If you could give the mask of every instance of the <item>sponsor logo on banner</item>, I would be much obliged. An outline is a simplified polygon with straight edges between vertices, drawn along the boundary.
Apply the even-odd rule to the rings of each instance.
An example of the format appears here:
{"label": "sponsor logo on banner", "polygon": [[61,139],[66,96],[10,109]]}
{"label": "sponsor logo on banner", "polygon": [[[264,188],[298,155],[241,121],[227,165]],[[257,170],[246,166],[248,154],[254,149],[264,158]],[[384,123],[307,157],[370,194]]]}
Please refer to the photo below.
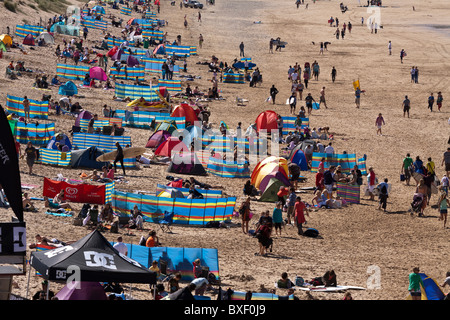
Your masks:
{"label": "sponsor logo on banner", "polygon": [[85,250],[84,255],[86,262],[86,266],[91,267],[102,267],[113,270],[116,270],[117,268],[114,261],[114,256],[110,254],[96,252],[94,251],[86,251]]}

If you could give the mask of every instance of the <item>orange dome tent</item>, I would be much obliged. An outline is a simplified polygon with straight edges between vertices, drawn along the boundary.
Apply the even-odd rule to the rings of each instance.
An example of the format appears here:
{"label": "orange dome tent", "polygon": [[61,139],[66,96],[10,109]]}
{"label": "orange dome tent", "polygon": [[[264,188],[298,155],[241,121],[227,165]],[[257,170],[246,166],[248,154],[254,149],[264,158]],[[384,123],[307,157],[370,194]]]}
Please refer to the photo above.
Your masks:
{"label": "orange dome tent", "polygon": [[197,115],[195,111],[190,105],[186,104],[182,104],[180,105],[175,107],[175,108],[171,114],[171,117],[185,117],[186,125],[189,121],[190,125],[194,125],[195,121],[199,120]]}

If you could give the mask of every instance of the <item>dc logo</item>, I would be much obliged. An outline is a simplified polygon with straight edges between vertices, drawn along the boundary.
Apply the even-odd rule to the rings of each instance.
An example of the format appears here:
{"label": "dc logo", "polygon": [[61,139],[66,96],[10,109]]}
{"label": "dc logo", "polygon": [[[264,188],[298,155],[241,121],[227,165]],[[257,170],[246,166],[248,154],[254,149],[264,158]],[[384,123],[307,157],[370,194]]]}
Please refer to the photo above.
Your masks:
{"label": "dc logo", "polygon": [[62,270],[57,270],[56,273],[56,279],[66,279],[66,271]]}
{"label": "dc logo", "polygon": [[117,268],[115,265],[113,255],[108,254],[104,253],[100,253],[92,251],[87,251],[83,253],[86,261],[86,266],[93,267],[102,267],[113,270],[116,270]]}

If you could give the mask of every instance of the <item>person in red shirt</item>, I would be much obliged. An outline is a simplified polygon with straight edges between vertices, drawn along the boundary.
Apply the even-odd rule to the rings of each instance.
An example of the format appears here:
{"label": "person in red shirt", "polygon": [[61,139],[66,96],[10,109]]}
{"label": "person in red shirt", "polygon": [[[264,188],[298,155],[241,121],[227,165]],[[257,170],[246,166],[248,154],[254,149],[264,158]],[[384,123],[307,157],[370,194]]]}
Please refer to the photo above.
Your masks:
{"label": "person in red shirt", "polygon": [[301,201],[301,197],[297,197],[294,209],[295,213],[295,222],[297,226],[298,232],[299,235],[303,235],[303,231],[302,226],[306,221],[305,216],[305,214],[309,217],[308,209],[303,201]]}
{"label": "person in red shirt", "polygon": [[317,173],[316,172],[315,181],[316,191],[319,190],[323,190],[324,186],[324,178],[323,169],[319,169]]}
{"label": "person in red shirt", "polygon": [[281,186],[277,194],[278,198],[278,201],[281,202],[282,206],[284,206],[286,202],[285,198],[289,193],[289,188]]}

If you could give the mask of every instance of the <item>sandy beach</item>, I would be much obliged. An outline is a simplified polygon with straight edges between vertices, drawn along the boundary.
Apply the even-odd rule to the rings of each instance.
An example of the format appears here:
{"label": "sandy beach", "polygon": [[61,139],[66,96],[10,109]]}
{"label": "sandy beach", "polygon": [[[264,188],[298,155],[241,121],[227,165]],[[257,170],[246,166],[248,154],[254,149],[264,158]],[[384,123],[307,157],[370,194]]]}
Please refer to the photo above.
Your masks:
{"label": "sandy beach", "polygon": [[[336,152],[356,153],[357,157],[367,156],[367,167],[373,167],[380,181],[387,177],[392,186],[386,213],[377,209],[379,204],[362,195],[360,204],[338,209],[319,209],[311,211],[306,226],[320,230],[320,238],[299,237],[294,226],[286,226],[280,236],[274,238],[273,252],[266,257],[256,256],[258,244],[256,239],[243,233],[238,219],[233,219],[231,229],[214,229],[173,225],[171,233],[161,233],[157,224],[145,223],[145,231],[136,231],[132,237],[119,230],[126,243],[137,244],[141,235],[147,234],[149,229],[157,229],[162,245],[168,247],[218,248],[221,286],[238,291],[259,291],[261,284],[270,291],[284,270],[292,279],[297,275],[309,280],[331,269],[336,271],[338,284],[368,288],[351,291],[354,300],[404,300],[408,294],[408,275],[416,265],[441,285],[449,268],[449,226],[445,230],[436,207],[437,195],[433,196],[423,219],[408,213],[416,185],[407,186],[399,180],[402,161],[407,153],[425,160],[430,156],[436,164],[436,173],[439,178],[445,173],[442,158],[448,146],[450,107],[449,49],[450,39],[447,4],[444,0],[424,2],[403,0],[385,1],[379,10],[382,28],[375,34],[360,19],[368,20],[372,13],[355,1],[347,1],[348,11],[342,14],[337,1],[306,1],[297,9],[293,1],[256,0],[252,1],[218,0],[214,6],[205,4],[201,22],[197,21],[198,10],[171,6],[169,0],[163,0],[158,18],[169,21],[163,29],[171,42],[181,35],[183,44],[197,46],[200,33],[205,40],[197,55],[188,58],[188,74],[201,77],[188,83],[206,92],[211,85],[212,74],[202,62],[209,62],[212,55],[229,64],[239,57],[239,44],[244,41],[246,57],[250,57],[262,73],[263,83],[258,85],[219,83],[222,100],[210,102],[211,122],[216,129],[222,120],[233,130],[240,121],[246,128],[263,110],[272,110],[284,116],[289,116],[289,106],[284,103],[291,94],[287,71],[291,65],[318,62],[321,70],[318,80],[311,80],[303,94],[310,92],[317,102],[321,88],[326,87],[327,109],[314,110],[309,118],[311,128],[328,126],[334,137],[332,142]],[[27,239],[30,244],[36,233],[65,241],[79,240],[90,232],[86,227],[74,226],[71,218],[46,215],[43,202],[34,202],[40,211],[36,213],[25,212]],[[10,61],[24,60],[26,67],[53,75],[57,64],[53,47],[36,47],[24,56],[17,49],[7,53],[0,60],[0,69],[4,71]],[[124,191],[145,190],[153,194],[157,183],[167,184],[165,165],[129,170],[125,183],[116,184],[116,189]],[[59,172],[66,178],[77,179],[83,170],[35,164],[33,176],[28,175],[26,160],[20,160],[21,182],[37,186],[28,192],[32,197],[42,197],[43,177],[55,179]],[[6,94],[39,100],[45,92],[33,88],[33,76],[11,80],[0,77],[0,104],[6,106]],[[113,92],[100,89],[80,89],[84,98],[74,99],[91,112],[100,113],[104,103],[115,109],[123,108],[125,103],[112,100]],[[210,174],[198,179],[210,184],[223,186],[225,194],[237,197],[237,207],[244,200],[242,189],[246,179],[219,178]],[[23,13],[9,13],[0,23],[1,33],[27,20],[31,25],[40,19],[31,7],[21,6]],[[149,130],[126,127],[125,135],[131,136],[133,146],[144,147],[151,133]],[[302,300],[342,300],[343,293],[307,293],[296,290],[295,295]],[[335,28],[328,24],[329,17],[339,17],[340,24],[351,22],[353,28],[343,39],[334,37]],[[76,118],[51,114],[48,121],[55,121],[57,132],[69,132]],[[262,211],[273,210],[275,204],[253,201],[250,206],[255,214],[250,223],[252,230]],[[441,111],[427,109],[427,99],[431,92],[436,96],[441,90],[445,101]],[[139,300],[152,299],[147,285],[131,285],[133,298]],[[27,276],[18,276],[13,278],[17,285],[11,292],[25,298],[27,287]],[[359,79],[363,91],[360,109],[355,108],[352,82]],[[269,53],[269,39],[279,37],[288,44],[282,50]],[[30,295],[40,289],[41,280],[31,270]],[[380,112],[385,120],[382,137],[376,134],[375,119]],[[402,102],[406,94],[411,100],[410,119],[403,116]],[[266,102],[271,85],[278,87],[277,104]],[[411,66],[418,66],[420,72],[419,83],[410,83]],[[102,36],[99,30],[91,30],[87,43],[90,47]],[[307,179],[300,187],[314,186],[314,172],[301,172]],[[8,222],[13,213],[10,209],[0,208],[0,221]],[[319,42],[332,42],[322,56],[319,51]],[[236,106],[236,96],[249,100],[246,106]],[[310,191],[301,194],[303,200],[310,202],[314,195]],[[337,69],[337,80],[332,83],[330,74],[333,66]],[[114,242],[117,235],[105,231],[104,236]],[[119,34],[121,29],[108,26],[108,32]],[[57,88],[51,88],[52,97],[59,99]],[[400,49],[407,51],[407,56],[400,62]],[[54,14],[39,12],[44,21]],[[379,276],[379,285],[373,285],[374,273]],[[62,44],[62,36],[55,36],[56,44]],[[388,41],[392,41],[392,56],[388,52]],[[186,14],[188,27],[183,27],[183,19]],[[52,290],[57,291],[60,285],[52,283]],[[279,295],[286,294],[282,289],[276,289]],[[73,204],[78,211],[82,204]],[[297,103],[298,111],[304,100]]]}

